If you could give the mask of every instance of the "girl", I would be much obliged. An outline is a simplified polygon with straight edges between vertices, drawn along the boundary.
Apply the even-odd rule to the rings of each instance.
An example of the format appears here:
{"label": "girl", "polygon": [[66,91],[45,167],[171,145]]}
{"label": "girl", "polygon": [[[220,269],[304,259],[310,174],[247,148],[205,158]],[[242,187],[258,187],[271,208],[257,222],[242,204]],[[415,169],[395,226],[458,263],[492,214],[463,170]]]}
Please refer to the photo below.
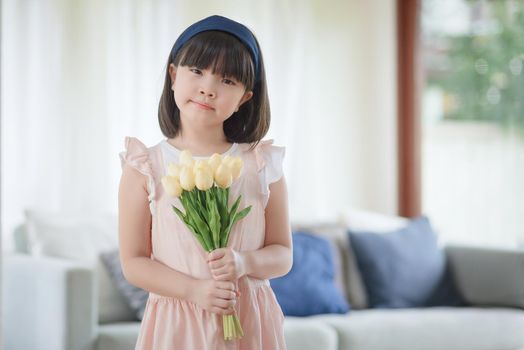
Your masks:
{"label": "girl", "polygon": [[[159,125],[166,138],[149,149],[136,138],[125,137],[126,151],[120,154],[123,171],[119,189],[119,234],[120,254],[124,275],[129,282],[150,292],[135,349],[160,350],[183,349],[285,349],[283,326],[284,315],[267,280],[287,274],[292,267],[292,243],[288,216],[286,184],[282,172],[282,162],[285,149],[272,145],[272,140],[260,141],[269,128],[270,115],[263,60],[258,43],[251,31],[241,24],[221,16],[211,16],[192,25],[183,32],[174,45],[168,59],[164,88],[159,105]],[[198,159],[205,159],[216,153],[241,157],[244,163],[242,174],[230,187],[230,198],[242,197],[240,209],[252,205],[250,213],[233,227],[227,247],[207,253],[171,208],[173,204],[182,209],[179,199],[168,196],[162,189],[160,178],[167,173],[167,163],[178,162],[179,153],[186,148]],[[221,316],[236,311],[245,335],[241,339],[224,341]]]}

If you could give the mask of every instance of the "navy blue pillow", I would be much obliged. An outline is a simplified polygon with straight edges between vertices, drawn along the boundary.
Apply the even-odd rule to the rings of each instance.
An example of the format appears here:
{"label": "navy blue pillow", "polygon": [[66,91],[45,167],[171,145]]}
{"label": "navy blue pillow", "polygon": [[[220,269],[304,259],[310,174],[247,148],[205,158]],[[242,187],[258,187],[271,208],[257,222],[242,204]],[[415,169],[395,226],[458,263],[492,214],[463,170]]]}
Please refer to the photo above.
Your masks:
{"label": "navy blue pillow", "polygon": [[425,306],[431,307],[438,306],[471,306],[463,297],[460,293],[454,281],[450,267],[450,266],[446,259],[446,266],[444,274],[441,279],[437,287],[427,302]]}
{"label": "navy blue pillow", "polygon": [[305,316],[330,313],[347,313],[350,307],[335,283],[333,257],[329,243],[326,239],[303,232],[296,232],[292,234],[293,244],[293,265],[291,270],[287,275],[270,280],[270,284],[285,315],[296,316]]}
{"label": "navy blue pillow", "polygon": [[450,272],[447,267],[445,254],[438,246],[436,236],[426,216],[421,216],[410,221],[406,227],[388,233],[356,232],[349,231],[349,237],[367,293],[369,306],[373,308],[402,308],[432,306],[458,306],[464,304],[453,283]]}

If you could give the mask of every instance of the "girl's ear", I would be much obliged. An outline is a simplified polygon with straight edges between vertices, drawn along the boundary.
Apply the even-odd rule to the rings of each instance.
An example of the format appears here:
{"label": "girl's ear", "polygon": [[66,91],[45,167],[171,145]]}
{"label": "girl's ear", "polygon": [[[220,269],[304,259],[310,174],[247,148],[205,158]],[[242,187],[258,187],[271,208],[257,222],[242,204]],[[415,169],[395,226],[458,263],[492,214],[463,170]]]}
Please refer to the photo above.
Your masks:
{"label": "girl's ear", "polygon": [[247,91],[243,96],[240,101],[236,109],[236,113],[238,111],[240,106],[251,99],[253,95],[253,92],[251,91]]}
{"label": "girl's ear", "polygon": [[173,88],[176,76],[176,71],[177,69],[172,62],[171,64],[170,62],[169,67],[169,74],[171,81],[171,89],[174,90]]}

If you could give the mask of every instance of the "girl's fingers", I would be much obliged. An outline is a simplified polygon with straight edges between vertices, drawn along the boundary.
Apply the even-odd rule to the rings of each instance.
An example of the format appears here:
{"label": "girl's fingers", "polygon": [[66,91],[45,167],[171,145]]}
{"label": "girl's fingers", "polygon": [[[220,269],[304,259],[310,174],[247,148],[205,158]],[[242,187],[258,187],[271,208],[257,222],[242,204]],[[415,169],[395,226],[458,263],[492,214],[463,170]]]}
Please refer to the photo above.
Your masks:
{"label": "girl's fingers", "polygon": [[240,297],[243,294],[238,290],[232,290],[234,291],[228,290],[221,290],[214,296],[219,297],[225,299],[231,299]]}
{"label": "girl's fingers", "polygon": [[214,279],[218,281],[230,281],[232,278],[233,277],[232,274],[228,273],[224,274],[218,275],[214,275]]}
{"label": "girl's fingers", "polygon": [[228,273],[228,269],[229,270],[226,266],[223,266],[223,267],[215,269],[212,269],[212,273],[215,275],[219,275],[223,274]]}
{"label": "girl's fingers", "polygon": [[235,291],[221,290],[217,292],[216,297],[227,300],[234,299],[237,297],[237,293]]}
{"label": "girl's fingers", "polygon": [[241,292],[235,289],[235,284],[232,282],[219,281],[218,288],[226,291],[230,291],[236,294],[236,298],[237,297],[241,295]]}
{"label": "girl's fingers", "polygon": [[226,310],[226,309],[234,307],[235,303],[236,305],[236,300],[234,299],[230,300],[220,299],[216,299],[213,304],[213,306]]}
{"label": "girl's fingers", "polygon": [[219,281],[219,283],[217,285],[218,288],[226,290],[234,291],[235,289],[235,285],[233,282]]}
{"label": "girl's fingers", "polygon": [[209,262],[208,265],[209,266],[211,270],[219,269],[225,266],[221,261],[211,261],[213,262]]}

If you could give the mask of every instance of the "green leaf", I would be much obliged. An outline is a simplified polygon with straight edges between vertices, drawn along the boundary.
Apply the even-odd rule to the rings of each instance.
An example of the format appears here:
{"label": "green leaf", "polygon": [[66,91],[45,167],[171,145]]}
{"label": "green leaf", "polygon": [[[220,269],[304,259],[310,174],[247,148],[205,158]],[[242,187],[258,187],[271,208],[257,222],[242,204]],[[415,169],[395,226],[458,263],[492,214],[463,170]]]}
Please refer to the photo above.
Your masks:
{"label": "green leaf", "polygon": [[206,197],[206,192],[208,191],[202,191],[197,189],[196,196],[195,195],[196,203],[196,207],[199,212],[199,215],[202,217],[205,222],[209,224],[210,220],[210,216],[209,212],[210,212],[208,200],[207,202]]}
{"label": "green leaf", "polygon": [[211,211],[209,209],[209,204],[206,197],[207,197],[206,193],[208,192],[206,191],[202,191],[197,189],[198,196],[199,202],[203,211],[207,212]]}
{"label": "green leaf", "polygon": [[[219,214],[220,220],[220,240],[222,243],[222,237],[224,237],[225,232],[225,228],[227,228],[229,221],[229,215],[227,205],[226,191],[218,187],[215,190],[217,201],[217,209]],[[222,247],[221,243],[219,247]]]}
{"label": "green leaf", "polygon": [[213,195],[210,191],[205,193],[206,197],[206,201],[208,202],[209,213],[208,211],[209,217],[209,222],[208,222],[211,232],[211,234],[214,246],[216,247],[218,246],[217,242],[217,238],[218,234],[216,230],[216,223],[218,219],[214,214],[213,207]]}
{"label": "green leaf", "polygon": [[206,248],[210,249],[214,249],[214,247],[208,225],[200,216],[197,208],[193,207],[193,203],[188,200],[188,207],[186,211],[193,221],[198,229],[198,231],[206,244]]}
{"label": "green leaf", "polygon": [[[242,218],[245,217],[251,208],[251,206],[243,210],[239,213],[237,214],[236,211],[238,208],[242,196],[240,194],[239,196],[232,207],[231,212],[230,210],[229,221],[227,227],[221,240],[221,247],[226,247],[228,243],[229,236],[232,228],[235,223]],[[241,215],[239,217],[238,214],[239,214]]]}
{"label": "green leaf", "polygon": [[190,215],[185,215],[177,208],[173,205],[172,206],[173,209],[177,214],[184,222],[189,229],[197,239],[207,252],[211,250],[209,248],[196,228],[194,223]]}
{"label": "green leaf", "polygon": [[231,221],[225,236],[224,241],[225,246],[227,246],[228,241],[230,232],[235,223],[246,216],[249,212],[251,208],[251,206],[250,206],[240,211],[242,212],[237,213]]}
{"label": "green leaf", "polygon": [[183,212],[182,212],[177,208],[173,205],[172,204],[172,208],[175,212],[180,218],[183,222],[186,222],[186,217]]}
{"label": "green leaf", "polygon": [[241,197],[241,195],[239,195],[239,196],[235,202],[234,203],[232,207],[230,212],[229,213],[230,218],[234,216],[237,210],[240,203]]}
{"label": "green leaf", "polygon": [[251,206],[249,206],[241,211],[235,215],[234,223],[233,224],[239,220],[243,218],[250,212],[251,208]]}
{"label": "green leaf", "polygon": [[230,188],[223,189],[213,185],[208,191],[201,191],[196,188],[191,191],[184,191],[180,197],[185,210],[185,214],[173,206],[174,210],[177,214],[185,223],[199,241],[206,251],[211,251],[218,248],[222,248],[227,246],[231,230],[235,223],[246,216],[251,211],[251,206],[237,212],[242,197],[240,194],[229,210],[228,208]]}
{"label": "green leaf", "polygon": [[220,205],[219,209],[220,215],[222,219],[222,226],[223,226],[227,225],[228,211],[228,207],[227,209],[228,203],[228,199],[226,196],[226,191],[222,189],[219,189],[217,197],[220,198]]}
{"label": "green leaf", "polygon": [[215,198],[211,201],[211,216],[213,220],[211,224],[213,228],[214,238],[214,242],[216,247],[220,247],[220,239],[221,227],[220,216]]}

